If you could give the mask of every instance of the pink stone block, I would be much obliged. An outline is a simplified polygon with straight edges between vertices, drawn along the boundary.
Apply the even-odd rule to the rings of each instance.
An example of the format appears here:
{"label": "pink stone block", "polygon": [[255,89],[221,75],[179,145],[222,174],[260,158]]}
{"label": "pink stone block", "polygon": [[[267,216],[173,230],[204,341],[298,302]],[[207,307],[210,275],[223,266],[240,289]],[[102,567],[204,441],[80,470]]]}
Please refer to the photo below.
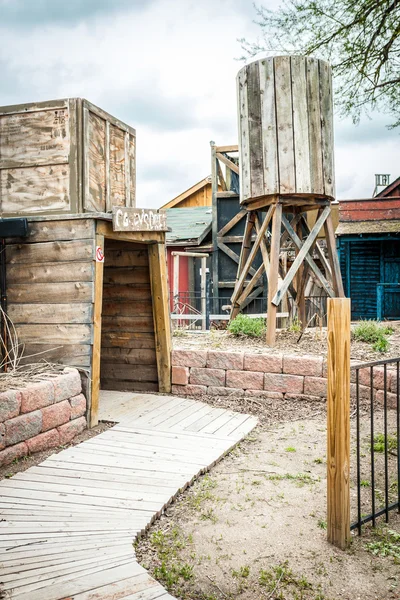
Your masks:
{"label": "pink stone block", "polygon": [[174,385],[172,387],[172,393],[176,395],[183,396],[201,396],[207,394],[207,387],[202,385],[189,385],[184,386]]}
{"label": "pink stone block", "polygon": [[240,371],[228,370],[226,373],[226,386],[230,388],[239,388],[257,390],[263,390],[263,373],[258,372],[246,371]]}
{"label": "pink stone block", "polygon": [[10,390],[0,394],[0,422],[3,422],[9,419],[11,419],[19,415],[20,411],[21,401],[21,392],[16,390]]}
{"label": "pink stone block", "polygon": [[323,365],[323,356],[288,355],[283,356],[283,373],[288,374],[307,376],[322,377]]}
{"label": "pink stone block", "polygon": [[0,452],[0,466],[4,466],[9,464],[16,460],[28,455],[28,448],[27,443],[23,442],[12,446],[7,447],[7,448]]}
{"label": "pink stone block", "polygon": [[213,351],[209,350],[208,353],[207,367],[210,368],[230,370],[242,370],[244,361],[244,352],[233,352]]}
{"label": "pink stone block", "polygon": [[54,387],[54,398],[55,402],[60,402],[69,398],[76,396],[80,394],[82,390],[81,380],[79,372],[77,369],[65,368],[63,374],[51,380]]}
{"label": "pink stone block", "polygon": [[189,367],[177,366],[172,366],[172,384],[181,385],[187,385],[189,381]]}
{"label": "pink stone block", "polygon": [[173,350],[172,355],[172,365],[176,366],[197,367],[202,368],[206,367],[207,359],[207,350],[195,350],[191,351],[187,350]]}
{"label": "pink stone block", "polygon": [[302,394],[304,386],[304,378],[300,376],[295,375],[283,374],[272,374],[266,373],[264,376],[264,389],[267,391],[295,394]]}
{"label": "pink stone block", "polygon": [[60,437],[56,428],[51,430],[40,434],[26,441],[28,447],[29,453],[32,453],[50,449],[58,446]]}
{"label": "pink stone block", "polygon": [[[373,388],[383,390],[385,386],[384,377],[384,369],[381,367],[375,367],[373,370]],[[366,386],[370,387],[370,368],[363,368],[359,370],[359,383]],[[393,376],[393,372],[387,369],[387,389],[390,389]],[[356,381],[356,371],[352,369],[351,376],[351,381],[354,382]]]}
{"label": "pink stone block", "polygon": [[[387,406],[391,409],[396,409],[397,405],[397,394],[392,394],[394,393],[387,392]],[[379,389],[376,393],[376,400],[382,404],[382,407],[384,404],[384,391]]]}
{"label": "pink stone block", "polygon": [[5,422],[5,431],[6,445],[8,446],[16,444],[19,442],[24,441],[37,435],[41,431],[42,425],[42,415],[41,411],[37,411],[18,416]]}
{"label": "pink stone block", "polygon": [[48,407],[42,408],[42,431],[47,431],[51,429],[55,428],[69,421],[71,416],[71,406],[68,400],[63,401]]}
{"label": "pink stone block", "polygon": [[83,416],[58,427],[59,437],[60,435],[59,441],[60,445],[64,445],[69,443],[72,439],[82,432],[86,427],[86,420]]}
{"label": "pink stone block", "polygon": [[264,354],[250,353],[246,352],[244,358],[244,370],[272,373],[281,373],[282,371],[283,356],[280,354]]}
{"label": "pink stone block", "polygon": [[69,399],[69,401],[71,408],[71,419],[75,419],[84,415],[85,415],[87,406],[86,397],[82,394],[80,394]]}
{"label": "pink stone block", "polygon": [[3,450],[6,446],[5,430],[5,426],[4,424],[0,424],[0,450]]}
{"label": "pink stone block", "polygon": [[21,413],[26,413],[35,411],[48,406],[54,403],[54,389],[52,381],[40,381],[42,382],[30,384],[27,388],[21,389]]}
{"label": "pink stone block", "polygon": [[221,369],[217,369],[199,368],[195,367],[190,369],[190,384],[198,385],[211,386],[225,386],[225,371]]}
{"label": "pink stone block", "polygon": [[327,398],[327,379],[320,377],[312,377],[306,376],[304,379],[304,395],[310,395],[323,397]]}

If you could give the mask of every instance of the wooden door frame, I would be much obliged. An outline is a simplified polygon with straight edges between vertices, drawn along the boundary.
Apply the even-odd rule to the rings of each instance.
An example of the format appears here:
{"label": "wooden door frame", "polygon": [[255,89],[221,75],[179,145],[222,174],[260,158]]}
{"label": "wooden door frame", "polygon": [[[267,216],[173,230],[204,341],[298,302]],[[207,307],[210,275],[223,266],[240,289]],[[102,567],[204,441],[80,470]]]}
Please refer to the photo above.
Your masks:
{"label": "wooden door frame", "polygon": [[[114,232],[111,222],[97,220],[96,225],[95,245],[101,247],[104,253],[104,244],[107,239],[148,245],[149,263],[155,341],[159,392],[171,393],[171,331],[169,309],[169,297],[165,245],[165,232],[156,231],[140,232]],[[94,272],[93,329],[93,339],[89,402],[90,408],[88,422],[90,429],[98,424],[100,381],[101,335],[102,319],[104,262],[96,262]]]}

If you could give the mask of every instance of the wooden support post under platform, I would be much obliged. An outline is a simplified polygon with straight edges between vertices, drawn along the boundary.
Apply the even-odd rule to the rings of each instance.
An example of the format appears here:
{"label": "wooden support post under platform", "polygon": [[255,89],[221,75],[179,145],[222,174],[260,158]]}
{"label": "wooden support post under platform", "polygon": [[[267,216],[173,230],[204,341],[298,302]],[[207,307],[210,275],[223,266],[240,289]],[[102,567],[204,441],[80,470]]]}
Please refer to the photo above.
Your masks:
{"label": "wooden support post under platform", "polygon": [[276,321],[277,305],[273,303],[273,299],[277,292],[279,263],[280,244],[282,217],[282,204],[276,204],[272,222],[272,231],[270,255],[270,266],[268,288],[267,326],[266,340],[267,346],[274,346],[276,338]]}

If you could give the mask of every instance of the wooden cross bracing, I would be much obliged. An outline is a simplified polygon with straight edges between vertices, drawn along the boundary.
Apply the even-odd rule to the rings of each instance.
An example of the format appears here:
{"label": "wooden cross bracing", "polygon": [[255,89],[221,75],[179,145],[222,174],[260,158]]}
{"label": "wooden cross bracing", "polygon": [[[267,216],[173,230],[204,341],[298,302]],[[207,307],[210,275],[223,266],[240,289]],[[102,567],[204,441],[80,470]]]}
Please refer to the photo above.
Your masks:
{"label": "wooden cross bracing", "polygon": [[[330,203],[316,201],[312,208],[318,208],[318,216],[314,225],[310,230],[303,207],[292,206],[278,198],[263,209],[267,211],[263,218],[260,209],[252,210],[250,206],[247,213],[241,253],[238,262],[237,278],[231,300],[232,306],[231,319],[235,318],[265,272],[268,283],[267,333],[267,344],[271,346],[275,345],[277,308],[289,292],[297,305],[302,327],[305,327],[305,291],[311,279],[318,280],[328,297],[344,296],[332,224]],[[285,245],[289,239],[296,249],[296,256],[287,273],[282,263]],[[318,241],[318,235],[324,228],[328,252],[328,260]],[[262,262],[257,270],[251,267],[259,250],[261,252]],[[313,258],[316,253],[324,273]],[[285,213],[295,214],[290,221]]]}

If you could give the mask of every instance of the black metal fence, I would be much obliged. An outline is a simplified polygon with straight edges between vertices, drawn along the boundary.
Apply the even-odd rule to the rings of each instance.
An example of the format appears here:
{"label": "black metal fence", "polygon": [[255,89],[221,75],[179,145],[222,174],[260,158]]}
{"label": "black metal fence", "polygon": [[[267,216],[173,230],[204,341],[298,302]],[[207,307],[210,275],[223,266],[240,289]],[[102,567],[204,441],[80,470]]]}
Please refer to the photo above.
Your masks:
{"label": "black metal fence", "polygon": [[377,518],[384,516],[387,523],[389,518],[389,512],[397,509],[400,513],[400,387],[400,358],[391,359],[358,364],[352,367],[352,378],[355,389],[355,418],[357,519],[351,524],[351,529],[357,529],[360,535],[364,524],[371,522],[375,528]]}

